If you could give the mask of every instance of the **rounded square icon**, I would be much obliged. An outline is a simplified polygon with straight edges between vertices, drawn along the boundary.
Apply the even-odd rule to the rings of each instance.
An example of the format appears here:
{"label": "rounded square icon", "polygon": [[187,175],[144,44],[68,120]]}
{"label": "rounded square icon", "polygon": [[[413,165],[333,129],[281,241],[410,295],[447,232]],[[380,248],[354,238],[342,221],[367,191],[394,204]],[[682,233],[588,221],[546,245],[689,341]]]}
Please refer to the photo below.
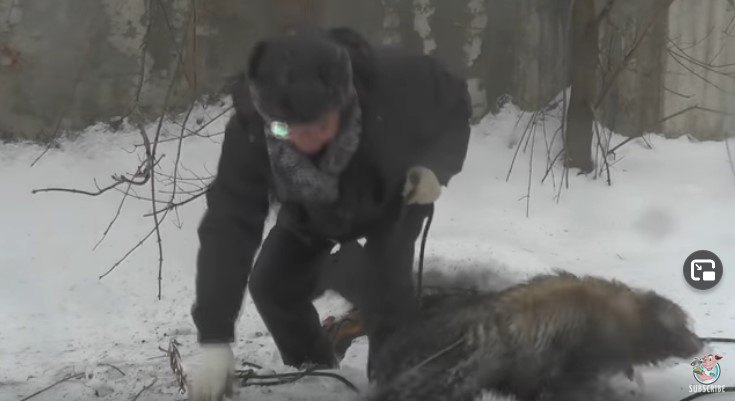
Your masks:
{"label": "rounded square icon", "polygon": [[688,284],[694,288],[700,290],[707,290],[712,288],[719,283],[723,274],[723,266],[721,261],[717,255],[707,250],[701,250],[693,253],[686,259],[684,266],[684,277]]}
{"label": "rounded square icon", "polygon": [[[695,281],[715,281],[716,279],[715,268],[716,264],[714,260],[710,259],[694,259],[690,264],[690,269],[692,273],[692,279]],[[698,274],[694,273],[696,272],[701,272]]]}

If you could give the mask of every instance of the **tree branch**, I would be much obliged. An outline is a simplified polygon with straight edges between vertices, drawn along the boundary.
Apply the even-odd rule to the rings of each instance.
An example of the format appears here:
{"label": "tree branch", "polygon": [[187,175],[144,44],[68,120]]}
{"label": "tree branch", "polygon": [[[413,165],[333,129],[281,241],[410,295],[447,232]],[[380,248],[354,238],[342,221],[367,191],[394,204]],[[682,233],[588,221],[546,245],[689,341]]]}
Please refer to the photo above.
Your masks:
{"label": "tree branch", "polygon": [[645,27],[643,33],[635,40],[633,45],[626,54],[621,62],[615,70],[609,80],[603,84],[603,87],[597,99],[593,105],[594,111],[598,109],[617,79],[617,78],[623,69],[628,63],[650,30],[654,26],[654,22],[662,15],[666,13],[662,12],[667,10],[673,2],[675,0],[666,0],[661,8],[661,12],[656,12]]}
{"label": "tree branch", "polygon": [[64,378],[38,391],[28,396],[21,399],[20,401],[26,401],[52,388],[64,382],[74,379],[78,379],[84,377],[84,373],[80,373],[72,375],[71,375]]}

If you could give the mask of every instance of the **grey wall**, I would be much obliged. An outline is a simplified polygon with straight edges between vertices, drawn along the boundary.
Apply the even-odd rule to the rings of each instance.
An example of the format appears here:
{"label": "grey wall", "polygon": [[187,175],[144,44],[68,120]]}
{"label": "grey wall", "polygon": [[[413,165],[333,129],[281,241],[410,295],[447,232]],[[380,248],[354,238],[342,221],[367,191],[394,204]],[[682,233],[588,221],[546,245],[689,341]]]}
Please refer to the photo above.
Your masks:
{"label": "grey wall", "polygon": [[[571,0],[96,0],[0,0],[0,138],[45,139],[60,129],[78,129],[95,122],[129,114],[134,118],[153,118],[161,112],[165,95],[177,68],[178,72],[170,103],[172,111],[181,111],[194,98],[220,91],[226,77],[242,69],[250,47],[259,37],[284,30],[303,18],[324,25],[347,25],[355,28],[377,43],[398,44],[436,55],[455,71],[466,76],[472,89],[476,117],[497,109],[499,96],[507,94],[524,109],[538,109],[557,96],[567,83],[568,51],[567,29]],[[715,73],[718,85],[726,88],[719,93],[694,74],[678,70],[665,49],[670,37],[689,42],[699,41],[705,50],[693,50],[693,55],[712,58],[717,52],[716,63],[734,62],[735,50],[722,35],[706,37],[707,27],[728,25],[727,0],[676,0],[670,10],[663,13],[613,87],[597,117],[625,134],[664,130],[669,136],[698,131],[701,138],[720,138],[727,123],[725,114],[694,110],[661,123],[661,119],[675,111],[698,103],[717,110],[729,110],[732,79]],[[599,44],[612,63],[621,59],[640,28],[655,14],[657,1],[619,0],[610,16],[616,27],[605,26]],[[672,97],[672,91],[697,95]],[[704,70],[703,77],[711,78],[712,72]],[[144,78],[138,95],[140,76]]]}

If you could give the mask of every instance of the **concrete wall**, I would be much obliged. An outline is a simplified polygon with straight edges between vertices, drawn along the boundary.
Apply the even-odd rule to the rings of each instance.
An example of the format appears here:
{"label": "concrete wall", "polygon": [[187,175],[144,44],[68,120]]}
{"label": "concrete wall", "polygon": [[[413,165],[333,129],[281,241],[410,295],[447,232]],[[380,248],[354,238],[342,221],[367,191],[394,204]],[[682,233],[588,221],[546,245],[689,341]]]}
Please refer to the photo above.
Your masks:
{"label": "concrete wall", "polygon": [[[732,1],[724,0],[690,1],[681,0],[674,2],[668,15],[669,23],[669,37],[672,41],[666,45],[671,50],[665,52],[665,94],[661,112],[662,119],[669,117],[662,125],[663,131],[670,135],[679,135],[696,132],[698,137],[705,139],[721,139],[725,136],[733,136],[735,129],[732,117],[735,113],[735,38],[735,12]],[[693,107],[699,107],[703,109],[692,109],[681,114],[676,114]],[[705,61],[709,66],[699,65],[698,61]]]}
{"label": "concrete wall", "polygon": [[[170,106],[173,111],[182,110],[194,98],[219,92],[228,76],[243,68],[250,47],[259,37],[281,31],[304,19],[323,25],[347,25],[355,28],[376,43],[397,44],[436,55],[456,72],[466,75],[472,89],[476,117],[498,109],[498,98],[506,94],[524,109],[540,109],[567,85],[568,49],[567,30],[571,0],[104,0],[0,0],[0,138],[47,138],[64,129],[76,129],[92,123],[130,114],[134,118],[152,118],[161,112],[167,90],[175,75]],[[671,9],[663,14],[625,70],[619,76],[598,117],[626,134],[664,130],[673,136],[697,131],[704,138],[722,137],[726,114],[696,110],[660,123],[665,116],[696,103],[715,110],[729,110],[732,78],[706,70],[701,75],[723,89],[717,90],[698,76],[680,70],[666,51],[667,37],[686,43],[702,42],[692,49],[692,57],[714,58],[719,64],[732,63],[735,55],[726,35],[707,35],[708,27],[723,31],[734,11],[727,12],[728,0],[676,0]],[[610,17],[617,27],[603,29],[599,45],[613,60],[622,58],[639,28],[645,25],[661,0],[618,0]],[[595,0],[600,8],[606,0]]]}

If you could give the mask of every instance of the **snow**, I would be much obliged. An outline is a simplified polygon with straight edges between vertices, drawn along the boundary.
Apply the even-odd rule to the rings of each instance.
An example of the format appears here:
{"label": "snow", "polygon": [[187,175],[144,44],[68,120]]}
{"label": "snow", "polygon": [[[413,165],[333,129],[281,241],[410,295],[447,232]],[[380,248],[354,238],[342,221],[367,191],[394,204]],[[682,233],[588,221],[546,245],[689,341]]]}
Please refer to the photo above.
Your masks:
{"label": "snow", "polygon": [[[205,206],[201,198],[169,216],[163,225],[163,299],[157,300],[158,253],[154,236],[107,277],[98,279],[151,229],[148,202],[129,199],[106,239],[93,250],[117,210],[121,194],[113,190],[96,198],[57,192],[30,194],[33,189],[55,186],[95,190],[93,179],[106,186],[112,174],[134,170],[139,160],[130,152],[140,140],[139,132],[126,125],[117,133],[100,123],[48,152],[34,167],[29,166],[44,148],[30,144],[0,145],[0,325],[0,400],[18,400],[68,376],[84,372],[83,378],[68,380],[36,396],[32,400],[130,400],[145,388],[138,400],[182,400],[162,349],[175,337],[185,363],[196,353],[195,331],[188,312],[193,299],[197,225]],[[681,304],[692,317],[695,331],[702,336],[735,337],[735,305],[730,292],[735,286],[735,275],[728,272],[735,263],[735,182],[723,142],[700,142],[647,135],[651,150],[639,138],[618,149],[611,171],[612,187],[601,177],[569,174],[569,188],[562,188],[557,202],[561,166],[541,184],[548,156],[541,125],[537,127],[533,157],[521,148],[508,182],[505,177],[529,115],[525,114],[517,124],[520,111],[507,105],[498,115],[489,115],[474,127],[464,172],[453,179],[438,203],[427,246],[427,269],[451,274],[470,273],[483,275],[487,288],[503,286],[554,268],[619,279],[633,286],[653,289]],[[330,379],[308,378],[291,385],[237,388],[237,400],[348,400],[356,397],[343,385]],[[279,372],[287,372],[249,297],[239,318],[236,357]],[[640,400],[676,400],[689,395],[688,386],[696,384],[687,360],[641,370],[645,384]],[[690,288],[681,275],[686,256],[701,248],[716,252],[727,270],[718,286],[704,293]],[[181,159],[186,167],[205,177],[216,170],[221,137],[187,139]],[[367,344],[360,338],[348,351],[340,373],[365,390],[367,386],[364,372]],[[724,356],[720,384],[735,385],[734,346],[714,343],[712,349]],[[329,295],[316,303],[323,316],[343,312],[347,306],[337,295]],[[223,106],[197,107],[191,119],[207,121],[223,110]],[[162,167],[172,168],[176,142],[161,143]],[[218,119],[201,132],[211,134],[223,131],[225,119]],[[560,122],[552,116],[546,119],[547,141]],[[168,122],[163,138],[174,138],[181,129]],[[529,160],[532,164],[529,211],[526,218]],[[708,395],[711,400],[735,399],[732,394]],[[147,187],[137,189],[141,197],[150,194]],[[613,144],[626,138],[614,135]]]}

